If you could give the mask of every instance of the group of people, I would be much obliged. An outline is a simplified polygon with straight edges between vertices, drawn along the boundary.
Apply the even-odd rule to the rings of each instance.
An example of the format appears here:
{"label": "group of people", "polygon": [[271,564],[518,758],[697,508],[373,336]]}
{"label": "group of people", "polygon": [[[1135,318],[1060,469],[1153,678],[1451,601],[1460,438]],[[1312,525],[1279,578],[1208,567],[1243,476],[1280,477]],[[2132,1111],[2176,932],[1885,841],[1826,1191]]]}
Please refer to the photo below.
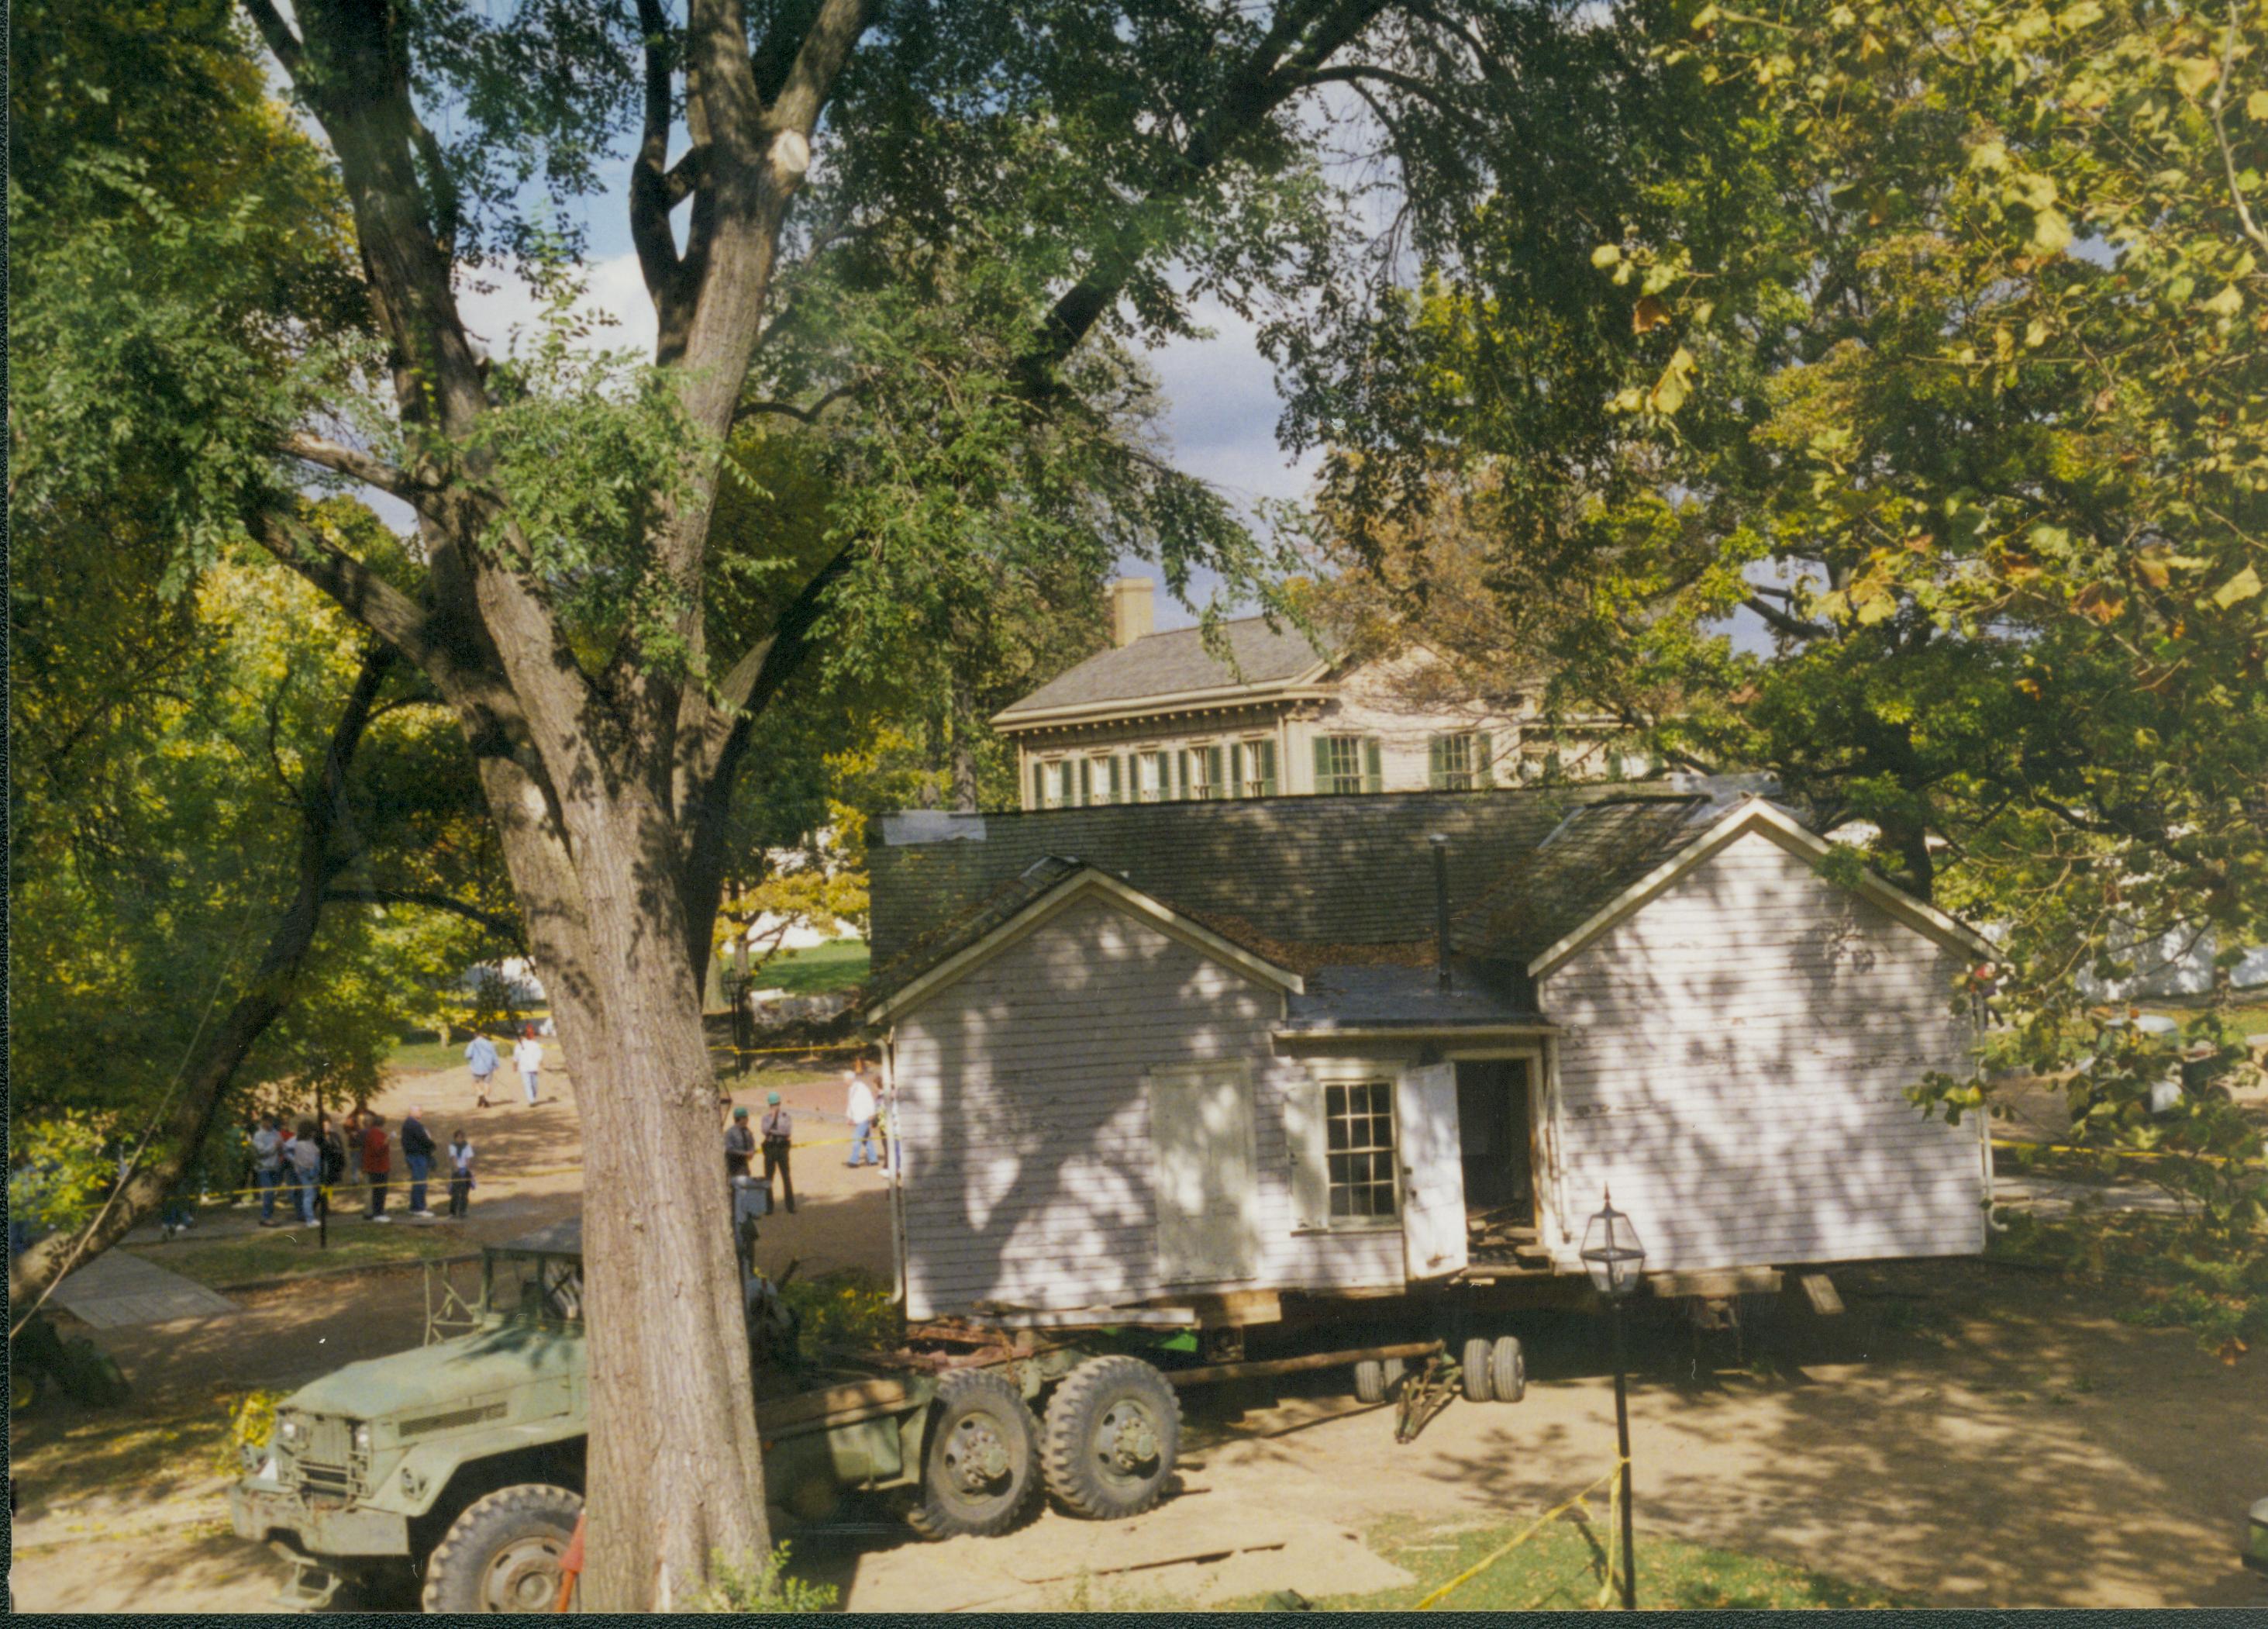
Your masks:
{"label": "group of people", "polygon": [[359,1104],[337,1128],[324,1113],[287,1129],[276,1114],[262,1116],[247,1131],[254,1187],[260,1195],[261,1227],[281,1226],[275,1213],[279,1192],[302,1224],[313,1225],[320,1195],[348,1179],[366,1184],[370,1198],[364,1219],[388,1224],[386,1206],[393,1178],[393,1149],[398,1140],[409,1176],[409,1213],[415,1220],[438,1220],[428,1205],[429,1185],[438,1154],[446,1162],[449,1216],[465,1217],[475,1177],[475,1151],[462,1129],[454,1132],[444,1153],[423,1122],[421,1109],[411,1105],[397,1135],[389,1131],[385,1115]]}
{"label": "group of people", "polygon": [[[526,1103],[532,1107],[539,1102],[539,1075],[543,1061],[543,1049],[534,1024],[526,1024],[513,1047],[512,1062],[521,1076]],[[475,1087],[478,1107],[490,1107],[488,1095],[490,1080],[499,1066],[500,1056],[496,1044],[487,1035],[476,1032],[465,1050],[465,1057]]]}
{"label": "group of people", "polygon": [[[727,1179],[753,1178],[755,1160],[761,1151],[763,1180],[768,1188],[777,1177],[784,1208],[791,1213],[796,1209],[791,1164],[792,1121],[778,1091],[767,1094],[767,1107],[757,1131],[750,1130],[751,1110],[744,1106],[734,1108],[724,1139]],[[869,1164],[888,1168],[891,1092],[883,1083],[873,1058],[861,1054],[845,1075],[845,1115],[852,1128],[851,1151],[845,1166],[855,1168]]]}

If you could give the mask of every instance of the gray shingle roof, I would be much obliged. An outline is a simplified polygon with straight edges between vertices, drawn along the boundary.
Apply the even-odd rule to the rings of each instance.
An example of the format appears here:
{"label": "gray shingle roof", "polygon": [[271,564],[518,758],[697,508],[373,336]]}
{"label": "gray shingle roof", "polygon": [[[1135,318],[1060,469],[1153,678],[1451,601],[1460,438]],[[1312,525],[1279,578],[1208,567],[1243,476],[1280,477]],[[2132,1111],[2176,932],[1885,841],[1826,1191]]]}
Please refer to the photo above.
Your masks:
{"label": "gray shingle roof", "polygon": [[1157,632],[1088,659],[996,715],[996,721],[1012,724],[1025,715],[1061,708],[1149,699],[1240,684],[1256,686],[1283,683],[1315,667],[1325,656],[1300,631],[1287,623],[1272,629],[1259,616],[1223,622],[1218,625],[1233,660],[1233,670],[1204,648],[1199,628]]}
{"label": "gray shingle roof", "polygon": [[1363,1029],[1436,1029],[1540,1022],[1533,1007],[1467,976],[1456,978],[1448,991],[1440,989],[1436,969],[1431,966],[1330,966],[1307,974],[1304,991],[1289,996],[1286,1030],[1317,1035]]}
{"label": "gray shingle roof", "polygon": [[[922,965],[934,965],[939,934],[955,932],[959,920],[1049,855],[1093,864],[1269,959],[1303,971],[1319,963],[1409,959],[1388,947],[1430,947],[1435,927],[1430,833],[1446,834],[1453,911],[1497,897],[1499,883],[1577,808],[1631,802],[1637,789],[1625,785],[1278,798],[1039,811],[983,816],[983,839],[873,845],[869,851],[872,949],[879,969],[917,950]],[[1616,814],[1595,827],[1578,822],[1585,841],[1656,830],[1647,818]],[[1664,825],[1683,818],[1700,800],[1656,792],[1635,807],[1654,808]],[[1556,888],[1581,881],[1555,862],[1547,873]],[[1602,872],[1602,887],[1620,870]]]}
{"label": "gray shingle roof", "polygon": [[1513,863],[1480,900],[1454,917],[1450,939],[1454,951],[1469,955],[1526,962],[1579,925],[1638,879],[1701,835],[1723,810],[1705,796],[1603,802],[1575,810],[1530,852]]}

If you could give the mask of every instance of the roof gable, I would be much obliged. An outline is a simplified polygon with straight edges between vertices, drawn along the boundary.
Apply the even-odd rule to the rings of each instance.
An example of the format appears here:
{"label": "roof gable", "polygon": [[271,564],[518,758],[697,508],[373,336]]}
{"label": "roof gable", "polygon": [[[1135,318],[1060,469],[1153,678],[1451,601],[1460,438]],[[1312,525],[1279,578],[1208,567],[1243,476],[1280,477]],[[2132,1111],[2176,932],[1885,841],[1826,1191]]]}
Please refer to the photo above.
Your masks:
{"label": "roof gable", "polygon": [[[1526,968],[1533,977],[1546,977],[1607,930],[1641,909],[1679,880],[1701,866],[1734,841],[1752,832],[1759,833],[1815,867],[1834,847],[1783,810],[1762,799],[1752,796],[1732,807],[1716,820],[1692,830],[1653,866],[1631,877],[1627,866],[1615,874],[1628,880],[1553,940],[1529,954]],[[1858,891],[1907,927],[1953,949],[1980,955],[1992,955],[1991,943],[1958,920],[1870,872],[1861,872]]]}
{"label": "roof gable", "polygon": [[902,1016],[1039,929],[1082,900],[1094,899],[1248,977],[1290,993],[1303,989],[1301,977],[1099,868],[1050,856],[922,945],[912,947],[874,980],[865,1015],[869,1023],[881,1025]]}

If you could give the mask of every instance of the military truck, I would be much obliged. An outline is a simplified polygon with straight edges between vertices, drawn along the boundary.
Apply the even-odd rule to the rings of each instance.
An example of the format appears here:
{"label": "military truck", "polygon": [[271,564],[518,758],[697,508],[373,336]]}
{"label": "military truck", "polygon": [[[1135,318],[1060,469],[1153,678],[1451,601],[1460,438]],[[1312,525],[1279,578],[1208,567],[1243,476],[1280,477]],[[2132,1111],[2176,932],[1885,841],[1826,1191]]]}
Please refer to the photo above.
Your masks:
{"label": "military truck", "polygon": [[[328,1604],[345,1583],[419,1582],[427,1611],[538,1611],[550,1608],[581,1502],[589,1404],[578,1222],[569,1221],[482,1253],[477,1294],[429,1303],[428,1343],[417,1350],[350,1365],[303,1388],[281,1403],[269,1441],[246,1449],[247,1472],[229,1495],[235,1531],[275,1544],[296,1566],[284,1602],[308,1609]],[[912,1525],[925,1536],[995,1535],[1015,1522],[1043,1483],[1069,1511],[1097,1519],[1134,1515],[1158,1502],[1174,1468],[1181,1426],[1175,1390],[1157,1368],[1132,1356],[1046,1342],[1011,1346],[976,1330],[860,1364],[798,1364],[784,1338],[777,1301],[753,1278],[749,1293],[768,1502],[784,1518],[822,1516],[846,1490],[909,1489]],[[1042,1422],[1032,1404],[1044,1391],[1052,1395]]]}

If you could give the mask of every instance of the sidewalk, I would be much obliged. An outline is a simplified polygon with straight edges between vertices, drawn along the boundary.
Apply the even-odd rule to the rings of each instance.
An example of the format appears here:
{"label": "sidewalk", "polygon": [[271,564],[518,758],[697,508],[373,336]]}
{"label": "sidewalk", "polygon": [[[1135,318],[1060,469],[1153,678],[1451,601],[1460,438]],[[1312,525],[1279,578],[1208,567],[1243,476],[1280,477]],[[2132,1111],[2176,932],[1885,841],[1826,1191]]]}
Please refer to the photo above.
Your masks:
{"label": "sidewalk", "polygon": [[50,1298],[92,1328],[102,1329],[168,1323],[178,1319],[232,1314],[239,1310],[234,1303],[205,1286],[122,1249],[108,1250],[62,1280]]}

